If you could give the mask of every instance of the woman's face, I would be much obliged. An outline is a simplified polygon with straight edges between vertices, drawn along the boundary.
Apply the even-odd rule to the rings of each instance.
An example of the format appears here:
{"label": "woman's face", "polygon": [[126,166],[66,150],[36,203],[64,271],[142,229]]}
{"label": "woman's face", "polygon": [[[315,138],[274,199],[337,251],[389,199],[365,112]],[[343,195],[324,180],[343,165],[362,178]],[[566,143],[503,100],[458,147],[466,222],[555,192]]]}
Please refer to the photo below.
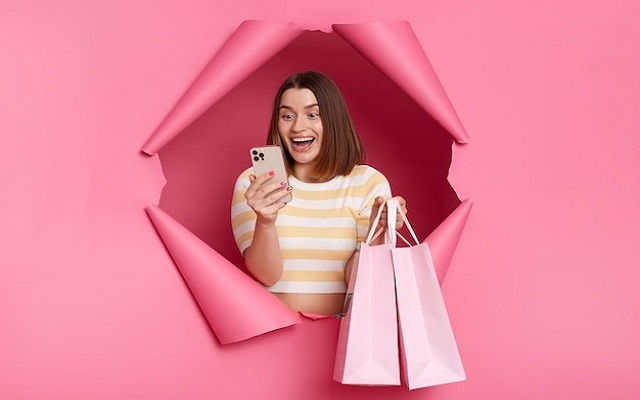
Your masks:
{"label": "woman's face", "polygon": [[278,130],[282,140],[295,162],[294,168],[298,178],[304,178],[304,171],[310,171],[319,154],[322,145],[323,129],[317,99],[311,90],[304,88],[292,88],[287,90],[282,94],[279,111]]}

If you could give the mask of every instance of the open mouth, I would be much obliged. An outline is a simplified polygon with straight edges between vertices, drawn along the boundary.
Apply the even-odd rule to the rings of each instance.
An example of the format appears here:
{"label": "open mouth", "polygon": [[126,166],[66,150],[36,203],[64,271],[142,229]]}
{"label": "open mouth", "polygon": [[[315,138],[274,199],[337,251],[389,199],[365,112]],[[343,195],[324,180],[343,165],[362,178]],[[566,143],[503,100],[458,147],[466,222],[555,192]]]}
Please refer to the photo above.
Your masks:
{"label": "open mouth", "polygon": [[311,137],[306,137],[304,138],[295,138],[291,139],[293,148],[299,151],[301,150],[305,150],[311,147],[315,142],[315,138]]}

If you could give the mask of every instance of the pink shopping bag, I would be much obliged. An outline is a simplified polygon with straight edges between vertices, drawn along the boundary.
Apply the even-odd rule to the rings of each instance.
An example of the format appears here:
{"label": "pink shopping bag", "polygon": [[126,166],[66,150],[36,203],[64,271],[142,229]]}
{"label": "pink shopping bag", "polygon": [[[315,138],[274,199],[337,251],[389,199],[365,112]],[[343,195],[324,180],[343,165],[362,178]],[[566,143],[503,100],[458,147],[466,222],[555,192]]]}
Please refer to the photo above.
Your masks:
{"label": "pink shopping bag", "polygon": [[[427,243],[420,244],[405,214],[400,212],[416,244],[408,247],[396,247],[397,232],[390,230],[389,234],[396,287],[396,295],[400,335],[400,349],[402,382],[410,389],[420,388],[442,384],[462,381],[466,379],[465,374],[434,266]],[[392,199],[387,202],[389,226],[394,226],[398,200]]]}
{"label": "pink shopping bag", "polygon": [[[344,384],[359,385],[400,385],[400,376],[397,313],[391,251],[390,244],[369,246],[375,229],[372,229],[368,238],[361,246],[359,257],[354,263],[347,293],[343,318],[340,326],[333,380]],[[376,224],[379,220],[379,212]]]}

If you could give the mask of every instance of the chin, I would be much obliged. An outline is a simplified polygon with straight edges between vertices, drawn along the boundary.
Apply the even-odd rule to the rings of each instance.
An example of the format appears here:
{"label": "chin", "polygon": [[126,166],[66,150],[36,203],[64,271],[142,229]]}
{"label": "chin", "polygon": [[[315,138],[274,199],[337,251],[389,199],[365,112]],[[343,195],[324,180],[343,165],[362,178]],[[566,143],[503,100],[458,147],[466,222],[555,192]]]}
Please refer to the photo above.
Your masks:
{"label": "chin", "polygon": [[317,159],[318,155],[316,154],[314,155],[306,156],[295,156],[293,157],[294,161],[298,164],[310,164],[314,162]]}

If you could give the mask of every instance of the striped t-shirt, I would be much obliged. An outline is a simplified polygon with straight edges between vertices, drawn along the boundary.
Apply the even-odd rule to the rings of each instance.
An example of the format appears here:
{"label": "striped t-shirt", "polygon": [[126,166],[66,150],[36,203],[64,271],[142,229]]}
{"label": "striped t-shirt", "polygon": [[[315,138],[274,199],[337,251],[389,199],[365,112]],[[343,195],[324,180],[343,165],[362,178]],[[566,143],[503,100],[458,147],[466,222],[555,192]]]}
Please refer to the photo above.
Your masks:
{"label": "striped t-shirt", "polygon": [[[346,263],[366,234],[372,205],[376,196],[390,197],[391,191],[388,181],[382,174],[370,166],[358,164],[348,176],[338,176],[327,182],[319,183],[306,183],[289,176],[289,183],[294,188],[292,192],[293,200],[279,211],[276,223],[283,263],[283,273],[279,281],[268,289],[273,293],[346,293],[344,272]],[[235,185],[231,213],[233,231],[237,245],[242,253],[251,245],[256,218],[255,212],[247,205],[244,194],[250,183],[248,176],[253,172],[250,167],[238,177]]]}

